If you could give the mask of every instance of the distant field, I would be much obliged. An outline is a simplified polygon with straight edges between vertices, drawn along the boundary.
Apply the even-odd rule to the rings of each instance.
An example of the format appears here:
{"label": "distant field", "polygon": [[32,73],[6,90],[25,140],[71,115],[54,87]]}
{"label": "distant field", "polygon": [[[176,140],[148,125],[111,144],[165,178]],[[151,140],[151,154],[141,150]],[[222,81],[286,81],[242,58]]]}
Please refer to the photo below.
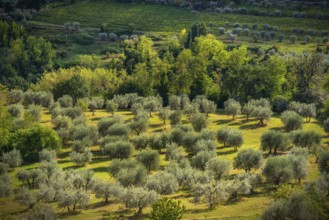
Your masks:
{"label": "distant field", "polygon": [[[110,32],[120,33],[127,30],[128,23],[134,23],[136,26],[136,34],[144,34],[156,41],[156,45],[161,44],[184,28],[189,29],[195,21],[203,22],[208,26],[210,32],[226,43],[231,44],[227,34],[219,35],[219,27],[223,26],[228,30],[233,29],[233,23],[240,23],[241,27],[246,23],[250,29],[252,24],[258,23],[258,32],[264,24],[270,25],[278,28],[275,39],[268,41],[260,39],[256,44],[253,39],[253,33],[248,36],[242,35],[237,38],[235,44],[246,44],[255,47],[262,47],[267,48],[271,46],[276,45],[280,47],[280,51],[284,52],[291,51],[295,52],[310,51],[315,51],[317,39],[322,40],[323,36],[312,36],[311,43],[307,44],[302,44],[303,38],[306,33],[297,35],[297,42],[294,44],[290,43],[289,37],[294,33],[291,32],[292,28],[302,29],[305,31],[311,29],[315,31],[329,31],[329,21],[310,18],[276,17],[233,14],[223,14],[204,12],[192,12],[188,10],[175,7],[162,5],[118,3],[114,1],[95,0],[91,0],[71,5],[49,7],[33,17],[33,21],[29,21],[35,35],[48,36],[48,38],[65,33],[63,26],[65,22],[74,22],[76,21],[81,23],[81,32],[90,34],[97,39],[98,37],[99,27],[103,24],[108,24]],[[106,43],[97,41],[89,46],[78,45],[74,46],[66,45],[65,48],[69,47],[69,52],[74,55],[79,54],[100,54],[101,48],[105,48],[114,44],[106,41]],[[279,44],[277,37],[280,33],[285,36],[283,42]],[[224,26],[228,22],[230,27]]]}
{"label": "distant field", "polygon": [[[191,203],[192,196],[190,192],[182,191],[167,197],[178,199],[188,208],[183,219],[219,219],[238,220],[257,219],[272,200],[265,186],[257,187],[255,194],[248,196],[243,196],[240,200],[230,204],[224,205],[219,205],[214,209],[208,209],[207,203],[195,204]],[[240,149],[247,148],[259,149],[260,145],[260,138],[263,132],[269,129],[283,130],[283,125],[279,117],[275,115],[268,123],[266,127],[257,127],[258,121],[251,119],[248,123],[243,116],[239,116],[236,120],[232,121],[231,116],[226,116],[221,110],[218,113],[209,115],[209,124],[208,128],[214,131],[218,131],[221,127],[228,126],[238,128],[243,132],[244,138],[244,144]],[[122,204],[117,202],[113,202],[109,205],[104,205],[102,199],[96,199],[92,194],[90,204],[84,209],[73,215],[66,215],[66,209],[56,209],[61,218],[74,220],[75,219],[126,219],[133,216],[134,209],[126,210]],[[94,156],[92,162],[84,167],[78,169],[93,169],[97,178],[110,181],[115,181],[110,176],[107,170],[112,161],[106,156],[102,155],[98,145],[91,147]],[[14,215],[24,211],[24,207],[19,205],[11,199],[4,198],[0,200],[0,212]],[[149,127],[147,134],[163,131],[170,132],[171,128],[169,124],[163,125],[163,122],[158,118],[157,113],[153,113],[153,117],[149,119]],[[69,154],[71,148],[70,144],[59,151],[58,162],[60,166],[66,169],[71,168],[76,168],[76,166],[70,159]],[[304,130],[314,130],[323,135],[323,146],[329,145],[329,138],[324,131],[320,123],[313,118],[310,123],[304,123]],[[103,117],[111,116],[103,110],[97,110],[94,117],[90,111],[84,113],[88,120],[88,124],[96,126],[99,120]],[[237,154],[230,148],[224,147],[219,143],[216,151],[219,158],[227,158],[233,161]],[[313,155],[309,160],[309,177],[305,180],[306,182],[315,180],[319,174],[318,168]],[[48,110],[44,109],[40,123],[42,126],[53,127]],[[14,177],[19,170],[38,167],[40,163],[35,163],[17,168],[11,173],[16,187],[20,183]],[[128,111],[120,111],[115,114],[122,116],[127,123],[134,115]],[[161,166],[166,165],[165,152],[161,153]],[[230,174],[242,173],[245,171],[233,169]],[[151,208],[147,208],[144,213],[149,213]],[[184,118],[183,123],[190,123]],[[295,185],[295,180],[290,183]],[[260,169],[252,172],[260,172]],[[52,204],[57,207],[56,203]],[[137,151],[133,154],[136,155]]]}

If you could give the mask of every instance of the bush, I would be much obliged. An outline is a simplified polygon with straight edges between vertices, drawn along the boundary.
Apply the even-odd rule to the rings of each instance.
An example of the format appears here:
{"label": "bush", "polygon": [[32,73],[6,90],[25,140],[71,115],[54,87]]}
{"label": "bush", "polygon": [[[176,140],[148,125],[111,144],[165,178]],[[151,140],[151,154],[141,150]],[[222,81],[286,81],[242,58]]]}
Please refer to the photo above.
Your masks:
{"label": "bush", "polygon": [[8,107],[8,111],[12,117],[21,118],[23,114],[24,110],[24,106],[20,104],[14,104],[9,106]]}
{"label": "bush", "polygon": [[285,35],[282,34],[278,35],[278,42],[283,42],[284,36]]}
{"label": "bush", "polygon": [[162,198],[155,202],[152,206],[151,216],[150,219],[153,220],[164,220],[162,219],[171,220],[178,220],[182,219],[185,210],[185,206],[180,204],[182,203],[178,200],[171,199],[167,198]]}
{"label": "bush", "polygon": [[170,118],[169,116],[171,126],[175,126],[179,124],[181,120],[182,114],[183,113],[179,110],[177,110],[173,112],[170,116]]}
{"label": "bush", "polygon": [[108,100],[106,103],[106,110],[107,112],[112,114],[113,117],[114,115],[114,114],[118,109],[119,105],[115,102],[112,100]]}
{"label": "bush", "polygon": [[101,121],[100,119],[97,125],[99,134],[102,136],[106,136],[108,132],[108,129],[115,124],[120,123],[122,123],[123,122],[121,118],[119,117],[109,118],[103,117],[105,118],[101,118]]}
{"label": "bush", "polygon": [[118,136],[123,136],[128,137],[130,133],[130,128],[125,124],[115,123],[117,124],[115,124],[108,128],[107,134],[109,135]]}
{"label": "bush", "polygon": [[84,165],[92,160],[92,157],[93,155],[88,147],[85,147],[81,153],[80,152],[72,151],[70,154],[71,160],[75,163],[79,165]]}

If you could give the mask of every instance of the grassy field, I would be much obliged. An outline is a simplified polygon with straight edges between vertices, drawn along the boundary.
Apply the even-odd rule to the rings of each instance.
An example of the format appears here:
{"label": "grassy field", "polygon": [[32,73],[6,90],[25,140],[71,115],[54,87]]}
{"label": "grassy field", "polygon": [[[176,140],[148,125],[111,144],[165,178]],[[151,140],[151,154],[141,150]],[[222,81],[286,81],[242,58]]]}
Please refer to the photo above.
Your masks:
{"label": "grassy field", "polygon": [[[174,35],[176,35],[184,28],[189,29],[195,21],[203,22],[209,26],[209,32],[213,34],[226,43],[231,44],[227,34],[219,35],[218,28],[222,26],[226,27],[226,30],[232,30],[234,23],[246,24],[250,27],[257,22],[259,32],[262,26],[266,24],[277,27],[276,35],[285,34],[284,41],[279,43],[276,39],[269,41],[259,40],[256,44],[253,40],[253,34],[246,36],[242,35],[238,37],[234,44],[246,44],[252,47],[259,47],[268,48],[276,44],[282,52],[291,52],[316,51],[317,39],[322,39],[322,36],[313,36],[310,44],[301,43],[305,34],[297,35],[297,43],[291,44],[288,36],[292,35],[292,28],[302,29],[306,31],[311,28],[315,31],[329,31],[329,21],[310,18],[276,17],[233,14],[224,14],[204,12],[193,12],[189,10],[170,6],[146,4],[134,4],[118,3],[114,1],[94,0],[88,0],[73,5],[69,5],[54,7],[49,7],[36,14],[29,23],[32,30],[33,34],[46,37],[51,40],[56,36],[68,34],[63,27],[65,22],[81,22],[81,28],[80,33],[88,34],[95,38],[95,42],[87,46],[76,44],[73,40],[69,40],[68,44],[62,45],[55,45],[68,53],[70,58],[78,54],[93,54],[100,55],[101,51],[109,47],[118,47],[118,42],[100,42],[98,39],[99,27],[103,24],[109,25],[109,32],[121,33],[126,31],[129,23],[134,23],[136,26],[136,33],[146,35],[150,37],[155,41],[155,46],[165,42]],[[228,21],[229,27],[225,26]]]}
{"label": "grassy field", "polygon": [[[213,209],[208,209],[207,204],[197,204],[191,203],[192,196],[190,192],[182,191],[168,197],[179,199],[188,208],[183,219],[228,219],[232,220],[253,219],[257,219],[272,200],[270,194],[265,185],[257,188],[256,193],[250,196],[244,196],[240,200],[230,204],[224,205],[219,205]],[[225,126],[235,127],[242,130],[244,137],[244,144],[240,149],[247,148],[259,149],[260,145],[260,137],[264,131],[271,129],[282,130],[283,126],[279,117],[275,116],[269,121],[266,127],[257,127],[257,121],[253,120],[246,122],[244,117],[240,116],[234,121],[228,116],[219,111],[218,113],[209,115],[209,124],[208,128],[215,131]],[[58,209],[55,202],[53,205],[61,218],[68,219],[124,219],[131,218],[134,214],[134,210],[126,210],[122,204],[114,201],[109,205],[104,205],[101,199],[97,199],[92,196],[90,204],[84,209],[80,209],[75,215],[66,215],[66,209]],[[70,161],[69,153],[71,150],[70,144],[59,151],[58,158],[58,162],[62,168],[66,169],[70,168],[87,169],[93,169],[97,178],[109,181],[115,181],[110,176],[107,169],[111,162],[108,158],[102,155],[97,145],[91,148],[94,155],[92,162],[84,167],[77,167],[74,163]],[[25,210],[25,208],[16,203],[13,199],[3,198],[0,201],[0,212],[4,215],[17,215]],[[163,125],[163,122],[158,118],[155,112],[149,123],[148,134],[161,131],[170,132],[171,128],[169,124]],[[313,119],[310,123],[304,123],[304,130],[315,130],[323,135],[323,146],[327,147],[329,143],[329,138],[324,131],[319,122]],[[219,143],[216,151],[218,157],[233,160],[237,153],[229,148],[225,148]],[[84,113],[88,120],[88,124],[95,125],[103,117],[110,117],[104,110],[98,110],[94,116],[89,112]],[[319,176],[318,169],[314,156],[309,158],[309,166],[310,172],[309,177],[305,180],[306,182],[314,180]],[[9,174],[13,177],[14,185],[18,187],[19,183],[14,177],[20,169],[28,169],[38,167],[39,163],[34,163],[17,168]],[[44,109],[40,123],[42,126],[53,127],[48,110]],[[134,115],[128,111],[120,111],[115,114],[122,116],[125,121],[129,121]],[[161,162],[162,166],[166,164],[164,153],[161,154]],[[241,173],[245,171],[233,169],[231,174]],[[149,213],[150,207],[144,210],[145,214]],[[189,123],[184,117],[183,123]],[[254,172],[260,173],[261,169]],[[292,184],[296,184],[293,180]]]}

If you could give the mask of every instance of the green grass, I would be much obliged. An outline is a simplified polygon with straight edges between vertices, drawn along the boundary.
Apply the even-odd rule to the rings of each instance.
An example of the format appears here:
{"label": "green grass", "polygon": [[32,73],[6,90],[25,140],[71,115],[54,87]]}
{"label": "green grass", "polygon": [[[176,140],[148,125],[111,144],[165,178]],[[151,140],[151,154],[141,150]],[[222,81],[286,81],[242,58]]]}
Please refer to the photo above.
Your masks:
{"label": "green grass", "polygon": [[[227,219],[232,220],[253,219],[257,219],[272,200],[267,191],[261,187],[256,190],[258,192],[250,196],[244,196],[239,201],[225,205],[220,205],[213,209],[208,209],[207,204],[191,204],[192,196],[189,192],[181,191],[169,197],[181,200],[188,209],[183,219]],[[222,111],[217,112],[219,113],[209,115],[209,124],[208,128],[215,131],[225,126],[235,127],[242,130],[245,142],[241,148],[248,148],[259,149],[260,145],[260,138],[263,132],[269,129],[283,130],[283,125],[278,116],[275,116],[268,122],[266,127],[257,127],[257,121],[252,119],[247,123],[244,117],[239,116],[233,122],[230,116],[224,115]],[[92,194],[90,204],[84,209],[80,209],[75,215],[67,215],[66,209],[58,209],[55,202],[53,205],[60,217],[66,219],[99,219],[104,217],[111,219],[124,219],[133,216],[135,210],[126,210],[122,204],[114,201],[109,205],[104,205],[101,199],[95,199]],[[58,163],[63,168],[93,169],[97,178],[109,181],[116,181],[107,173],[107,168],[111,162],[109,158],[101,154],[99,150],[99,146],[92,146],[91,149],[94,155],[92,162],[84,167],[77,167],[70,159],[69,154],[71,150],[70,144],[59,151],[58,158]],[[25,211],[25,207],[21,206],[15,202],[13,198],[4,198],[0,200],[0,212],[15,215]],[[163,122],[157,117],[157,113],[153,113],[153,117],[149,119],[150,125],[147,134],[161,131],[170,132],[171,128],[169,124],[163,125]],[[323,135],[323,146],[327,145],[329,138],[324,131],[319,122],[314,119],[309,123],[304,123],[304,130],[315,130]],[[94,117],[91,112],[84,112],[88,120],[88,124],[96,126],[98,121],[103,117],[111,116],[103,110],[97,110]],[[318,168],[314,157],[310,157],[309,162],[310,175],[304,182],[313,181],[319,176]],[[219,157],[233,160],[237,153],[228,148],[224,148],[221,144],[218,144],[217,153]],[[34,163],[17,168],[9,174],[13,177],[13,184],[15,187],[19,186],[18,180],[14,178],[17,172],[22,169],[29,169],[38,167],[39,163]],[[41,126],[53,127],[51,121],[51,117],[48,111],[44,109],[42,112]],[[133,113],[126,111],[119,111],[115,115],[121,115],[127,123],[133,117]],[[166,163],[164,153],[161,156],[161,164],[163,167]],[[245,171],[233,169],[231,174],[242,173]],[[144,210],[146,214],[150,212],[150,207]],[[183,117],[184,124],[189,122]],[[254,172],[260,173],[260,169]],[[291,184],[296,184],[293,180]]]}

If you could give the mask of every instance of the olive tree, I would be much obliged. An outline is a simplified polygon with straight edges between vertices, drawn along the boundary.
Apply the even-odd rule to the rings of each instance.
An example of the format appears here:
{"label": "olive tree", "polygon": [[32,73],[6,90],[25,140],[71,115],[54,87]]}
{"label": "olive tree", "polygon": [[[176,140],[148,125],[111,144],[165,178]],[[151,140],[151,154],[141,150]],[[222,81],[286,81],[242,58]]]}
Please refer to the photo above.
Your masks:
{"label": "olive tree", "polygon": [[134,145],[136,150],[142,150],[147,148],[150,144],[151,140],[149,136],[147,135],[139,135],[141,136],[136,136],[132,141],[132,142]]}
{"label": "olive tree", "polygon": [[238,151],[238,148],[241,147],[244,141],[244,139],[241,131],[236,129],[232,129],[228,134],[228,139],[227,137],[226,145],[229,147],[233,147],[234,149],[234,151]]}
{"label": "olive tree", "polygon": [[40,121],[41,115],[41,110],[42,110],[41,106],[37,105],[29,105],[25,112],[25,116],[24,114],[25,117],[30,116],[32,116],[33,117],[35,121]]}
{"label": "olive tree", "polygon": [[251,116],[255,106],[251,103],[249,102],[245,104],[244,104],[242,109],[242,113],[247,116],[246,117],[247,123],[249,120],[250,116]]}
{"label": "olive tree", "polygon": [[120,123],[117,123],[113,125],[108,128],[107,133],[108,135],[117,136],[128,137],[130,133],[131,130],[130,129],[128,125]]}
{"label": "olive tree", "polygon": [[169,98],[169,105],[171,110],[176,110],[174,111],[180,110],[181,106],[181,98],[180,96],[172,95]]}
{"label": "olive tree", "polygon": [[196,168],[204,171],[206,168],[207,162],[211,159],[215,157],[216,157],[216,153],[213,151],[207,151],[203,150],[205,151],[201,151],[195,155],[192,159],[192,163],[195,168],[196,166]]}
{"label": "olive tree", "polygon": [[149,123],[148,120],[148,118],[142,117],[138,117],[134,119],[133,118],[132,122],[130,122],[129,126],[131,130],[137,134],[138,135],[142,133],[147,131]]}
{"label": "olive tree", "polygon": [[306,178],[308,175],[308,167],[307,160],[305,157],[301,156],[290,156],[291,160],[291,163],[293,175],[296,180],[298,180],[299,185],[300,184],[302,179]]}
{"label": "olive tree", "polygon": [[203,129],[207,127],[208,123],[208,121],[206,115],[204,114],[198,113],[200,114],[195,115],[192,119],[192,124],[193,128],[196,132],[200,132]]}
{"label": "olive tree", "polygon": [[141,215],[144,208],[148,206],[153,204],[159,197],[159,196],[156,192],[152,190],[150,191],[141,187],[130,187],[132,188],[128,188],[122,197],[122,200],[124,204],[126,204],[127,209],[128,208],[138,208],[137,215]]}
{"label": "olive tree", "polygon": [[270,107],[267,107],[255,106],[251,116],[256,117],[259,121],[258,125],[262,126],[266,126],[265,120],[266,121],[267,121],[271,119],[272,112]]}
{"label": "olive tree", "polygon": [[253,168],[255,169],[259,168],[262,164],[263,159],[262,152],[251,149],[244,149],[239,152],[234,160],[234,167],[238,169],[242,169],[246,171],[244,172],[250,172]]}
{"label": "olive tree", "polygon": [[61,97],[57,100],[60,105],[62,108],[73,107],[73,101],[72,97],[68,95],[65,95]]}
{"label": "olive tree", "polygon": [[170,108],[166,107],[163,107],[165,108],[161,108],[159,111],[159,114],[158,115],[161,120],[163,120],[163,123],[166,124],[166,120],[168,120],[171,114],[171,112]]}
{"label": "olive tree", "polygon": [[100,97],[92,97],[92,98],[88,100],[88,107],[90,111],[91,111],[93,116],[95,115],[95,111],[96,109],[100,109],[103,108],[104,104],[104,99]]}
{"label": "olive tree", "polygon": [[85,164],[90,162],[92,159],[93,154],[92,153],[88,147],[85,147],[81,152],[73,151],[70,154],[71,160],[75,163],[79,165],[85,165]]}
{"label": "olive tree", "polygon": [[176,200],[168,198],[162,198],[155,202],[152,206],[151,216],[150,219],[153,220],[164,220],[162,219],[171,220],[178,220],[182,219],[185,210],[185,206],[181,204],[180,200]]}
{"label": "olive tree", "polygon": [[153,190],[160,194],[171,194],[175,193],[178,189],[179,188],[179,184],[176,177],[172,174],[167,172],[161,172],[154,175],[148,176],[147,183],[146,181],[145,187],[150,190]]}
{"label": "olive tree", "polygon": [[24,92],[21,90],[10,90],[7,95],[7,100],[8,104],[16,104],[22,101],[23,100]]}
{"label": "olive tree", "polygon": [[189,103],[185,105],[183,111],[186,116],[190,122],[190,119],[191,121],[192,116],[197,115],[195,114],[199,113],[200,105],[198,103],[192,102],[194,103]]}
{"label": "olive tree", "polygon": [[263,170],[263,174],[266,178],[268,183],[273,183],[276,185],[280,185],[278,184],[289,182],[292,178],[293,176],[292,165],[290,157],[286,156],[279,156],[275,157],[272,157],[268,158],[266,162]]}
{"label": "olive tree", "polygon": [[308,150],[318,158],[318,154],[321,149],[321,143],[322,135],[314,131],[305,131],[297,130],[299,131],[295,131],[290,134],[292,141],[293,145],[297,147],[307,148]]}
{"label": "olive tree", "polygon": [[6,197],[11,195],[12,194],[11,177],[7,174],[1,174],[0,177],[0,198]]}
{"label": "olive tree", "polygon": [[99,134],[102,136],[106,136],[108,132],[108,129],[115,124],[119,123],[123,123],[123,122],[122,118],[118,117],[113,117],[111,118],[107,117],[103,117],[105,118],[101,118],[97,124]]}
{"label": "olive tree", "polygon": [[182,112],[179,110],[174,111],[169,117],[170,121],[170,123],[172,127],[178,125],[181,121],[182,116]]}
{"label": "olive tree", "polygon": [[234,120],[236,116],[240,114],[241,112],[241,107],[240,103],[233,99],[229,99],[225,102],[224,103],[224,110],[228,115],[232,115],[232,119]]}
{"label": "olive tree", "polygon": [[323,124],[325,132],[329,133],[329,118],[327,118],[324,122],[324,124]]}
{"label": "olive tree", "polygon": [[284,124],[285,130],[289,132],[293,130],[295,130],[302,129],[303,125],[303,120],[301,116],[295,112],[293,111],[287,110],[281,114],[281,120]]}
{"label": "olive tree", "polygon": [[218,142],[223,143],[224,147],[226,147],[226,145],[228,138],[230,131],[231,133],[232,128],[226,127],[224,127],[220,129],[217,133],[217,138]]}
{"label": "olive tree", "polygon": [[216,157],[209,160],[206,165],[206,170],[209,171],[216,181],[216,182],[221,180],[224,177],[229,174],[231,168],[231,164],[229,160],[225,159],[221,159]]}
{"label": "olive tree", "polygon": [[147,149],[142,151],[137,155],[137,160],[141,162],[148,170],[149,172],[152,170],[156,170],[159,168],[160,162],[160,156],[157,150]]}
{"label": "olive tree", "polygon": [[56,158],[56,151],[54,150],[43,149],[40,153],[39,151],[39,160],[42,161],[50,162],[55,160]]}
{"label": "olive tree", "polygon": [[121,195],[122,189],[118,184],[116,184],[109,182],[101,181],[97,181],[94,186],[93,189],[96,198],[103,198],[105,203],[108,204],[111,197],[118,197]]}
{"label": "olive tree", "polygon": [[269,150],[269,154],[271,154],[273,149],[275,155],[276,155],[278,150],[285,150],[288,146],[288,136],[283,133],[279,131],[271,130],[269,130],[262,134],[261,139],[261,149],[264,150]]}
{"label": "olive tree", "polygon": [[6,164],[11,168],[13,169],[14,168],[20,166],[23,162],[20,151],[15,149],[12,150],[12,151],[5,153],[3,153],[1,158],[2,162]]}
{"label": "olive tree", "polygon": [[310,122],[312,117],[315,117],[316,115],[316,108],[315,104],[307,104],[303,103],[301,107],[301,111],[300,114],[307,119],[308,122]]}
{"label": "olive tree", "polygon": [[13,104],[9,106],[8,107],[7,109],[8,111],[12,117],[21,118],[24,112],[24,106],[20,104]]}
{"label": "olive tree", "polygon": [[326,150],[322,152],[319,157],[319,161],[318,164],[320,172],[325,173],[329,173],[329,162],[328,164],[329,158],[329,151],[327,150]]}
{"label": "olive tree", "polygon": [[87,191],[80,190],[76,190],[72,189],[73,190],[65,191],[64,193],[60,198],[58,202],[58,207],[61,208],[67,208],[68,212],[75,212],[76,208],[77,205],[81,205],[84,206],[88,204],[89,204],[89,193],[85,192]]}
{"label": "olive tree", "polygon": [[124,141],[116,141],[118,142],[107,143],[104,148],[105,152],[112,158],[126,159],[130,157],[132,154],[133,148],[130,142]]}
{"label": "olive tree", "polygon": [[106,103],[106,112],[113,114],[112,115],[113,117],[115,113],[118,109],[119,105],[115,102],[112,100],[108,100]]}

